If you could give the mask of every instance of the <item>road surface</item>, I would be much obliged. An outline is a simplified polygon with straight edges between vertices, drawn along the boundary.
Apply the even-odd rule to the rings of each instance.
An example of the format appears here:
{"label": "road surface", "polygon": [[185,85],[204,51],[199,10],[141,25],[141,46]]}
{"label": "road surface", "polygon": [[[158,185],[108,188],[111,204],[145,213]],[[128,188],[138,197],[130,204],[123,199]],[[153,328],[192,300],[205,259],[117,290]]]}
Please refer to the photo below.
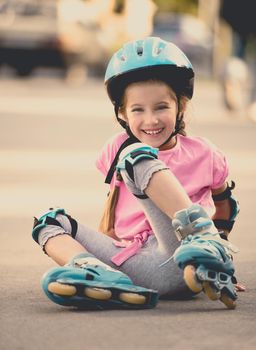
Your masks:
{"label": "road surface", "polygon": [[0,346],[1,350],[51,350],[88,349],[92,350],[117,349],[153,349],[256,349],[255,319],[256,303],[256,290],[255,255],[256,239],[254,226],[256,183],[256,125],[247,120],[243,115],[230,115],[223,109],[219,87],[214,82],[197,81],[195,97],[188,110],[188,128],[190,132],[208,137],[225,152],[229,160],[232,177],[237,183],[235,194],[239,198],[241,209],[239,219],[232,234],[232,241],[241,250],[235,257],[238,279],[247,285],[247,292],[239,294],[238,305],[235,311],[226,310],[221,302],[210,302],[203,294],[191,301],[160,301],[156,309],[140,311],[79,311],[55,305],[45,297],[40,286],[40,278],[45,271],[55,265],[31,239],[32,217],[52,206],[63,207],[80,221],[96,228],[107,192],[102,177],[95,168],[94,163],[100,149],[108,137],[120,130],[114,120],[112,108],[101,81],[90,79],[83,86],[69,86],[57,77],[38,76],[25,80],[17,80],[5,76],[0,79],[0,118],[1,122],[0,153],[0,233],[1,237],[0,254],[0,270],[2,278],[0,298]]}

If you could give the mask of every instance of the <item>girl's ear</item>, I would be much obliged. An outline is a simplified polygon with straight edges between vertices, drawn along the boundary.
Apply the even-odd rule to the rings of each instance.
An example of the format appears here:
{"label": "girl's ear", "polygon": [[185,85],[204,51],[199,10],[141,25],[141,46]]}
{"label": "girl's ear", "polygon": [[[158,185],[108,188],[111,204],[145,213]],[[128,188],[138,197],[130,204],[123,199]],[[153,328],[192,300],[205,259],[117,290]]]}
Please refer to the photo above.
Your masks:
{"label": "girl's ear", "polygon": [[119,109],[118,114],[118,118],[126,122],[127,123],[128,122],[126,117],[124,113]]}
{"label": "girl's ear", "polygon": [[180,113],[184,113],[186,109],[187,104],[187,100],[185,96],[184,98],[183,95],[180,99],[179,104],[179,109]]}

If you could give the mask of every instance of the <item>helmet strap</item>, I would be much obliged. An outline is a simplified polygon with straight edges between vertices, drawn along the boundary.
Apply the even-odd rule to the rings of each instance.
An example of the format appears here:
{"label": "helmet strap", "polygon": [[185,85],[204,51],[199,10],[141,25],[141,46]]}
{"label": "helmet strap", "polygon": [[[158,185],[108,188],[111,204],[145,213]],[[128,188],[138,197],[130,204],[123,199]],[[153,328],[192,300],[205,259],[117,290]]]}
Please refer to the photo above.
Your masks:
{"label": "helmet strap", "polygon": [[119,118],[118,119],[119,106],[120,108],[119,104],[115,103],[114,106],[114,111],[117,118],[118,120]]}
{"label": "helmet strap", "polygon": [[181,118],[179,113],[178,113],[176,118],[176,122],[175,127],[172,133],[171,134],[164,143],[159,146],[159,148],[167,144],[172,138],[178,134],[180,130],[180,126],[182,118]]}

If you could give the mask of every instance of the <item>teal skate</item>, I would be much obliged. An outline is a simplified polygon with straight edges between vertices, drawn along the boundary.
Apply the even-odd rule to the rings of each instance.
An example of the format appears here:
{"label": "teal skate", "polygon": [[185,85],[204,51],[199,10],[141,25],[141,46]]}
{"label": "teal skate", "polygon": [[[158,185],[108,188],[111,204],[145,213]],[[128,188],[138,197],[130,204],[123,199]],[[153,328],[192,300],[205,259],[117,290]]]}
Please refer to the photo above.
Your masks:
{"label": "teal skate", "polygon": [[208,298],[212,300],[221,300],[230,310],[236,307],[236,302],[237,297],[234,284],[232,282],[232,278],[234,274],[234,267],[230,251],[236,252],[233,246],[228,242],[220,238],[219,234],[215,228],[213,223],[203,209],[197,205],[193,205],[188,209],[177,212],[173,221],[173,226],[179,239],[181,240],[181,246],[175,251],[173,258],[180,268],[184,270],[184,279],[186,284],[193,292],[197,293],[204,291]]}
{"label": "teal skate", "polygon": [[123,273],[113,269],[103,263],[101,263],[91,255],[86,253],[82,253],[76,257],[66,266],[53,268],[44,275],[42,279],[42,287],[46,295],[55,303],[65,306],[74,306],[78,308],[89,309],[111,309],[115,308],[140,309],[152,308],[156,306],[158,299],[158,292],[134,285],[128,276]]}

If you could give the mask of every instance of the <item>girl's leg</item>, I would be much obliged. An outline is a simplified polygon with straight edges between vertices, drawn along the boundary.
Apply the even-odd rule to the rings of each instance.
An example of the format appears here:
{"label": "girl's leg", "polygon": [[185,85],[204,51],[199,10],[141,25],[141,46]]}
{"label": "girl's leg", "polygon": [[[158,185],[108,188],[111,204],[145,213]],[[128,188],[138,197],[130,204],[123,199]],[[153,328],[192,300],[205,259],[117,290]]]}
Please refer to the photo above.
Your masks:
{"label": "girl's leg", "polygon": [[[182,272],[173,262],[163,267],[159,267],[163,262],[169,258],[170,254],[168,250],[159,252],[158,245],[155,237],[151,236],[146,244],[137,254],[126,261],[119,267],[115,266],[110,259],[121,250],[113,244],[113,240],[110,237],[77,223],[77,231],[73,239],[71,236],[71,226],[67,215],[57,214],[56,219],[61,226],[49,225],[41,229],[38,238],[38,242],[45,252],[59,264],[63,265],[69,262],[74,256],[87,251],[92,254],[98,259],[106,264],[127,274],[132,280],[134,284],[147,288],[158,290],[159,295],[172,294],[187,290],[182,278]],[[164,215],[160,211],[159,215]]]}
{"label": "girl's leg", "polygon": [[[42,282],[42,288],[49,299],[58,304],[66,306],[91,307],[96,307],[101,309],[110,307],[141,308],[151,308],[156,305],[158,298],[158,294],[156,290],[149,289],[142,286],[136,286],[128,275],[110,267],[111,263],[110,259],[113,254],[117,253],[118,248],[114,246],[111,238],[95,231],[84,227],[72,219],[72,225],[69,217],[62,209],[60,214],[53,210],[45,215],[38,220],[38,231],[34,227],[33,234],[33,238],[38,238],[38,242],[47,254],[53,258],[56,262],[64,266],[52,268],[43,275]],[[73,229],[75,224],[76,230]]]}
{"label": "girl's leg", "polygon": [[65,234],[63,233],[51,238],[47,242],[44,247],[45,251],[49,257],[50,257],[58,264],[62,266],[68,263],[74,256],[84,252],[86,252],[85,248],[78,242],[72,238],[69,234]]}
{"label": "girl's leg", "polygon": [[57,225],[50,224],[40,230],[38,237],[38,242],[47,255],[60,265],[66,265],[74,256],[84,252],[88,252],[94,255],[99,259],[106,263],[110,263],[111,265],[110,257],[118,252],[118,248],[113,244],[113,240],[109,237],[82,225],[80,223],[76,222],[77,227],[76,232],[72,232],[72,229],[69,216],[62,214],[57,214],[56,217]]}

